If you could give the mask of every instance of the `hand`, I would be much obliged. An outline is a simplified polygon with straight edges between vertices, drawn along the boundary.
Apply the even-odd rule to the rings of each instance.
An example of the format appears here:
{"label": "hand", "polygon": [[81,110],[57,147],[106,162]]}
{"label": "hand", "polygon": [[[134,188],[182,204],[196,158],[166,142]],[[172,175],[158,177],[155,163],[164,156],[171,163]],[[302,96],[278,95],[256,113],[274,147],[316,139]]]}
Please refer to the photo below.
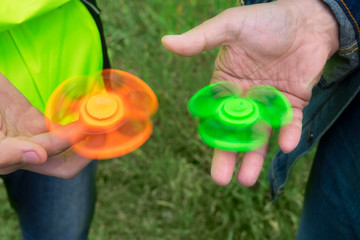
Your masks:
{"label": "hand", "polygon": [[[298,144],[301,136],[303,109],[310,101],[312,89],[320,79],[326,61],[338,49],[338,27],[335,19],[327,7],[319,0],[280,0],[275,2],[228,9],[217,16],[181,35],[173,35],[165,36],[162,40],[164,46],[170,51],[183,56],[193,56],[207,50],[222,46],[217,57],[211,82],[225,80],[237,82],[245,90],[255,85],[271,85],[283,92],[293,106],[294,118],[290,124],[280,129],[279,138],[279,146],[285,152],[291,152]],[[262,168],[267,150],[267,146],[257,150],[245,153],[237,174],[237,181],[244,186],[252,186],[256,181]],[[215,149],[213,159],[211,173],[215,182],[220,185],[225,185],[229,183],[232,177],[235,166],[236,153],[219,150]]]}
{"label": "hand", "polygon": [[[7,80],[4,76],[0,74],[0,167],[0,174],[7,174],[19,169],[24,169],[43,174],[65,178],[70,178],[74,176],[92,161],[72,153],[68,148],[71,146],[66,139],[60,139],[56,137],[57,132],[49,133],[46,131],[44,115],[36,108],[32,106],[28,100]],[[70,124],[58,130],[59,131],[71,132],[71,137],[77,136],[80,140],[81,134],[74,125]]]}

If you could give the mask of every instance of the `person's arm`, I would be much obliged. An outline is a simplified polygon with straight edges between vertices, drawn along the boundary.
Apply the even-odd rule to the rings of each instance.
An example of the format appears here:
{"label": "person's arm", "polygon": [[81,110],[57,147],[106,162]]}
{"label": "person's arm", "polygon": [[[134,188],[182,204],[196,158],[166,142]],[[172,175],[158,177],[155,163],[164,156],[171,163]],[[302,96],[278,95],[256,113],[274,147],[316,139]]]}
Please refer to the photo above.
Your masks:
{"label": "person's arm", "polygon": [[15,25],[19,24],[25,21],[50,11],[72,0],[30,0],[22,1],[6,0],[2,0],[0,10],[0,32],[8,29]]}
{"label": "person's arm", "polygon": [[[269,85],[281,90],[293,106],[294,117],[291,123],[280,130],[279,137],[279,146],[285,152],[290,152],[298,145],[301,135],[303,112],[304,107],[309,103],[313,88],[319,81],[327,61],[339,48],[339,33],[337,21],[326,4],[319,0],[280,0],[274,2],[234,8],[229,9],[189,31],[181,35],[165,36],[162,40],[165,48],[177,54],[185,56],[193,56],[203,51],[222,46],[218,55],[211,81],[227,80],[236,82],[245,90],[255,85]],[[237,175],[238,182],[245,186],[252,186],[256,181],[262,168],[267,151],[267,146],[255,151],[245,153]],[[215,149],[211,173],[215,182],[221,186],[230,183],[235,166],[236,153],[223,151]]]}
{"label": "person's arm", "polygon": [[[57,132],[48,133],[45,126],[45,116],[27,100],[1,73],[0,75],[0,170],[0,174],[7,174],[20,169],[24,169],[43,174],[65,178],[70,178],[74,176],[92,161],[79,156],[69,151],[70,143],[65,139],[56,138]],[[79,128],[75,125],[68,125],[58,130],[68,133],[69,137],[79,139],[82,137],[81,132],[77,131]],[[60,134],[64,136],[67,134]]]}

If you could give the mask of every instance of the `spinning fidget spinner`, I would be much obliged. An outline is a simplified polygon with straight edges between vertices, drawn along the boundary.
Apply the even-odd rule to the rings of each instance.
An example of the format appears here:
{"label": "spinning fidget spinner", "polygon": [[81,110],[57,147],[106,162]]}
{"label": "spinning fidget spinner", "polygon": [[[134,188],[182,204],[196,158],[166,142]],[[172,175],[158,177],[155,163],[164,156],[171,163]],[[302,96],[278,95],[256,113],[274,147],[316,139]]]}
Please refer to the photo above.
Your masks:
{"label": "spinning fidget spinner", "polygon": [[255,86],[251,88],[244,95],[240,86],[232,82],[224,81],[214,83],[207,86],[198,91],[190,100],[188,104],[188,108],[192,116],[199,119],[198,131],[201,138],[205,143],[211,147],[229,151],[244,152],[255,150],[265,145],[269,137],[270,132],[270,128],[278,129],[291,121],[293,116],[291,105],[285,96],[278,89],[268,86]]}
{"label": "spinning fidget spinner", "polygon": [[[152,133],[153,127],[151,118],[156,112],[158,108],[158,102],[154,93],[148,85],[137,77],[129,73],[123,71],[112,69],[108,69],[100,72],[93,76],[78,76],[68,79],[58,86],[50,97],[45,110],[46,124],[49,131],[55,130],[62,125],[70,123],[76,123],[76,130],[81,132],[81,140],[70,138],[74,151],[80,155],[92,159],[104,159],[117,157],[132,152],[146,142]],[[64,136],[58,136],[69,140],[69,133],[63,133]]]}

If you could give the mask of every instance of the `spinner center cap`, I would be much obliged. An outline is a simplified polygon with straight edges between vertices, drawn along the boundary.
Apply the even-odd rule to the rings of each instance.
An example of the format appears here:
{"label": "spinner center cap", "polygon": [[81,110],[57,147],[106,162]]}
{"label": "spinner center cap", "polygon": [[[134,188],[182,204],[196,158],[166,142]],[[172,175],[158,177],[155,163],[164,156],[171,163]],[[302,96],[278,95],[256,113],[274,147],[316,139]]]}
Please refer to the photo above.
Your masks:
{"label": "spinner center cap", "polygon": [[232,117],[238,118],[239,117],[245,117],[252,113],[254,108],[252,103],[249,101],[245,99],[233,99],[226,101],[223,107],[224,112],[228,115]]}
{"label": "spinner center cap", "polygon": [[245,125],[253,123],[258,117],[259,115],[258,107],[256,105],[252,100],[244,98],[232,98],[224,102],[221,109],[221,114],[223,121],[227,122],[231,124],[245,124]]}
{"label": "spinner center cap", "polygon": [[93,96],[88,100],[86,105],[86,109],[89,115],[96,119],[106,119],[112,117],[118,110],[118,106],[119,108],[117,101],[111,95],[102,93],[103,94],[98,94]]}

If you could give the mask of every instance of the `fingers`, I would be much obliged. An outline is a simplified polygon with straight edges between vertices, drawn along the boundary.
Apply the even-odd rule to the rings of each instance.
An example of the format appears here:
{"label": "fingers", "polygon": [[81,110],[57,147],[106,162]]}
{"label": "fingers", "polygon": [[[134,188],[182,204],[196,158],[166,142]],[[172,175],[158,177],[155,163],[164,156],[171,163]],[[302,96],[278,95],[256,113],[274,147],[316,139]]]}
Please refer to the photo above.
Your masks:
{"label": "fingers", "polygon": [[267,150],[267,146],[266,146],[254,151],[245,153],[241,162],[237,175],[237,180],[240,184],[244,186],[249,187],[255,184],[258,178],[262,168],[266,156]]}
{"label": "fingers", "polygon": [[63,153],[54,157],[48,159],[45,164],[39,166],[27,165],[22,168],[23,169],[42,174],[50,176],[53,176],[65,179],[70,179],[74,177],[93,160],[88,159],[75,154],[71,151],[67,151]]}
{"label": "fingers", "polygon": [[[266,155],[268,145],[254,151],[245,153],[236,176],[238,182],[244,186],[249,187],[255,184],[263,166]],[[212,177],[216,184],[221,185],[227,185],[231,180],[235,166],[236,158],[236,153],[215,149],[212,162],[211,173]],[[293,119],[291,123],[280,130],[279,137],[279,147],[286,153],[290,152],[296,148],[300,141],[302,126],[302,111],[298,108],[294,108],[293,114]]]}
{"label": "fingers", "polygon": [[187,32],[180,35],[167,35],[162,38],[162,42],[165,48],[174,53],[184,56],[193,56],[198,54],[204,51],[212,49],[224,44],[227,41],[240,33],[239,28],[241,25],[238,11],[234,8],[226,10],[225,11],[211,19],[194,28]]}
{"label": "fingers", "polygon": [[70,147],[84,138],[86,131],[79,122],[73,122],[60,127],[53,131],[37,135],[31,138],[31,141],[35,142],[44,147],[49,157],[44,165],[38,166],[26,165],[21,168],[23,169],[42,174],[67,179],[73,178],[75,176],[92,161],[73,153]]}
{"label": "fingers", "polygon": [[211,175],[215,183],[219,185],[226,185],[231,181],[233,174],[235,166],[236,158],[236,152],[230,152],[222,150],[216,149],[214,149],[214,152],[212,162],[211,171]]}
{"label": "fingers", "polygon": [[49,157],[61,153],[72,146],[75,143],[83,139],[84,135],[86,131],[79,122],[73,122],[66,125],[62,126],[57,129],[53,131],[40,134],[33,137],[30,140],[42,146],[46,151]]}
{"label": "fingers", "polygon": [[0,143],[0,168],[6,168],[21,164],[41,164],[45,162],[47,158],[47,154],[45,150],[39,145],[31,142],[24,139],[16,138],[4,138]]}
{"label": "fingers", "polygon": [[288,153],[295,149],[299,143],[301,137],[302,129],[302,119],[303,115],[302,110],[298,109],[299,108],[294,108],[293,111],[293,119],[290,124],[281,128],[279,134],[279,141],[278,139],[280,149],[284,152]]}
{"label": "fingers", "polygon": [[[244,186],[249,187],[255,184],[257,180],[262,169],[267,150],[267,146],[266,146],[254,151],[245,153],[236,176],[239,183]],[[211,175],[215,183],[219,185],[225,185],[229,184],[232,178],[235,167],[237,152],[230,152],[222,150],[215,149],[212,161],[211,171]]]}
{"label": "fingers", "polygon": [[8,167],[0,168],[0,175],[4,175],[9,174],[20,169],[24,166],[26,165],[22,163],[20,164],[16,164]]}

